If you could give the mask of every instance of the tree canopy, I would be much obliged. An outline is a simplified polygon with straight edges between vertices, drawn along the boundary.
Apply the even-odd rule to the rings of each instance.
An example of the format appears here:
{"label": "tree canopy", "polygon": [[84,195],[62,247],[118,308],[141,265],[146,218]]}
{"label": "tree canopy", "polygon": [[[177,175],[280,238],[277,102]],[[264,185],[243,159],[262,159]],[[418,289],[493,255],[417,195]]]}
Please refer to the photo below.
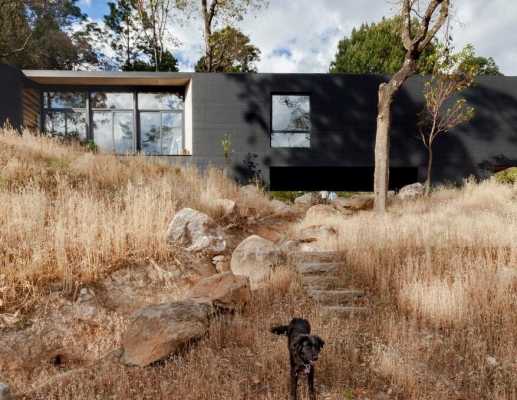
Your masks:
{"label": "tree canopy", "polygon": [[[257,47],[250,43],[250,38],[237,29],[229,26],[221,30],[213,32],[210,38],[211,60],[211,72],[257,72],[255,62],[260,59],[260,51]],[[207,72],[205,56],[202,56],[199,60],[195,68],[196,72]]]}
{"label": "tree canopy", "polygon": [[74,69],[83,64],[98,64],[98,58],[87,37],[93,26],[86,22],[86,17],[81,11],[77,4],[77,0],[56,0],[51,2],[43,0],[0,0],[0,7],[2,11],[0,18],[0,62],[8,63],[24,68],[69,69]]}
{"label": "tree canopy", "polygon": [[[395,74],[402,66],[406,51],[403,45],[401,34],[401,16],[396,16],[391,18],[383,18],[380,22],[369,24],[364,24],[358,29],[353,29],[350,37],[345,37],[339,42],[336,55],[330,66],[330,72],[335,73],[366,74]],[[473,54],[469,62],[478,66],[480,75],[497,75],[501,74],[493,58],[486,58]],[[425,50],[418,61],[417,73],[429,73],[433,72],[432,57],[436,52],[438,42],[434,40]],[[415,19],[412,25],[418,26],[419,22]]]}

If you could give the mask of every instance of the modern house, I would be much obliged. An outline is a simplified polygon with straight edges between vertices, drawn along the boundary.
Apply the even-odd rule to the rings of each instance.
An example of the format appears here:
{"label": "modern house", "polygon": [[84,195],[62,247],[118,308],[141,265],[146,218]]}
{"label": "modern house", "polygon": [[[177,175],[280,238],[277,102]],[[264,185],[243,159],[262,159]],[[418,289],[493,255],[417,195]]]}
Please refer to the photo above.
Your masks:
{"label": "modern house", "polygon": [[[313,74],[226,74],[127,72],[90,72],[19,70],[3,64],[0,68],[0,125],[7,121],[17,128],[40,129],[53,135],[72,136],[95,143],[101,150],[126,155],[141,152],[149,156],[164,158],[174,163],[191,163],[201,166],[225,164],[221,141],[227,133],[232,140],[231,164],[235,177],[243,181],[258,175],[275,190],[368,190],[372,188],[378,87],[387,77],[372,75]],[[435,144],[434,179],[441,182],[458,182],[470,175],[483,176],[487,170],[517,165],[517,77],[483,77],[463,95],[476,108],[476,116],[472,121],[439,138]],[[394,107],[391,141],[390,182],[395,188],[424,178],[427,152],[418,135],[417,116],[423,106],[423,78],[415,77],[406,84],[397,96]]]}

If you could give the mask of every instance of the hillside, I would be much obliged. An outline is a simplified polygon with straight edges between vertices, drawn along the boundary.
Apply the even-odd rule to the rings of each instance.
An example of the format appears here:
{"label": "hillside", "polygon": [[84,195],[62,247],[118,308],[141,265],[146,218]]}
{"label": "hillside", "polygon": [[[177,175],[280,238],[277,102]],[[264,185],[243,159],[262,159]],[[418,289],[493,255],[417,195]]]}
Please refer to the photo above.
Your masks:
{"label": "hillside", "polygon": [[[321,399],[517,399],[517,187],[490,180],[479,183],[469,181],[461,188],[441,187],[428,198],[401,199],[394,196],[388,215],[379,217],[365,206],[352,206],[360,197],[325,205],[279,204],[258,188],[241,188],[214,168],[203,173],[191,167],[172,166],[140,157],[117,157],[91,152],[79,146],[27,134],[21,137],[5,129],[0,137],[0,377],[20,399],[285,399],[287,394],[288,362],[285,339],[271,336],[269,326],[300,316],[310,320],[314,331],[327,342],[317,366],[316,383]],[[221,271],[212,261],[212,254],[191,252],[166,240],[167,229],[173,217],[185,206],[203,212],[213,219],[223,233],[228,246],[222,253],[226,271],[235,248],[248,236],[256,234],[270,240],[283,255],[265,285],[253,291],[248,305],[232,314],[222,314],[213,320],[205,336],[182,352],[146,367],[129,367],[119,362],[119,348],[134,311],[151,304],[168,303],[183,299],[194,284]],[[326,316],[320,303],[309,297],[299,272],[300,253],[307,257],[315,251],[330,251],[338,269],[334,284],[366,293],[360,304],[368,310],[336,318]],[[234,200],[236,208],[228,213],[220,199]]]}

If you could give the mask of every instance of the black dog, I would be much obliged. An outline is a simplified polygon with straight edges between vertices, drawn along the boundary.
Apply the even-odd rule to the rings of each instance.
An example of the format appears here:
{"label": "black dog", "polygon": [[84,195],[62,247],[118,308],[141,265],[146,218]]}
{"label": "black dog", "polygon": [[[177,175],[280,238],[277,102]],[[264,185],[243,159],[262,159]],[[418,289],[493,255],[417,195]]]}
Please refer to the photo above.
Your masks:
{"label": "black dog", "polygon": [[319,354],[325,343],[319,336],[310,335],[311,329],[309,322],[304,319],[295,318],[286,326],[276,326],[271,328],[271,332],[278,335],[284,335],[288,336],[288,347],[290,359],[290,400],[297,400],[297,395],[298,377],[301,375],[307,375],[310,399],[315,400],[316,396],[314,385],[314,363],[318,360]]}

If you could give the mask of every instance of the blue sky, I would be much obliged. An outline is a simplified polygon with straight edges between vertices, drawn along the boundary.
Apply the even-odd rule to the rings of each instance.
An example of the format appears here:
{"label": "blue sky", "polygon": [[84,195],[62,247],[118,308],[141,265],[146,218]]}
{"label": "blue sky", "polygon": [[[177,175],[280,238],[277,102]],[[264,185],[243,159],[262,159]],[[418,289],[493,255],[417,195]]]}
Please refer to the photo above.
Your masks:
{"label": "blue sky", "polygon": [[[397,12],[395,0],[270,0],[270,6],[254,15],[246,18],[239,27],[263,53],[258,66],[260,72],[327,72],[336,51],[338,42],[354,28],[365,22],[376,22],[384,16],[392,16]],[[517,0],[456,0],[453,12],[452,34],[456,48],[460,48],[470,42],[474,45],[479,55],[494,57],[504,74],[517,76],[517,30],[514,25],[517,18]],[[183,24],[175,24],[172,28],[177,44],[173,50],[180,63],[180,69],[185,71],[192,70],[202,53],[202,28],[200,19],[193,19]],[[106,0],[79,0],[79,6],[94,20],[100,21],[108,9]]]}
{"label": "blue sky", "polygon": [[79,4],[84,12],[91,18],[95,20],[101,19],[108,11],[107,0],[79,0]]}

